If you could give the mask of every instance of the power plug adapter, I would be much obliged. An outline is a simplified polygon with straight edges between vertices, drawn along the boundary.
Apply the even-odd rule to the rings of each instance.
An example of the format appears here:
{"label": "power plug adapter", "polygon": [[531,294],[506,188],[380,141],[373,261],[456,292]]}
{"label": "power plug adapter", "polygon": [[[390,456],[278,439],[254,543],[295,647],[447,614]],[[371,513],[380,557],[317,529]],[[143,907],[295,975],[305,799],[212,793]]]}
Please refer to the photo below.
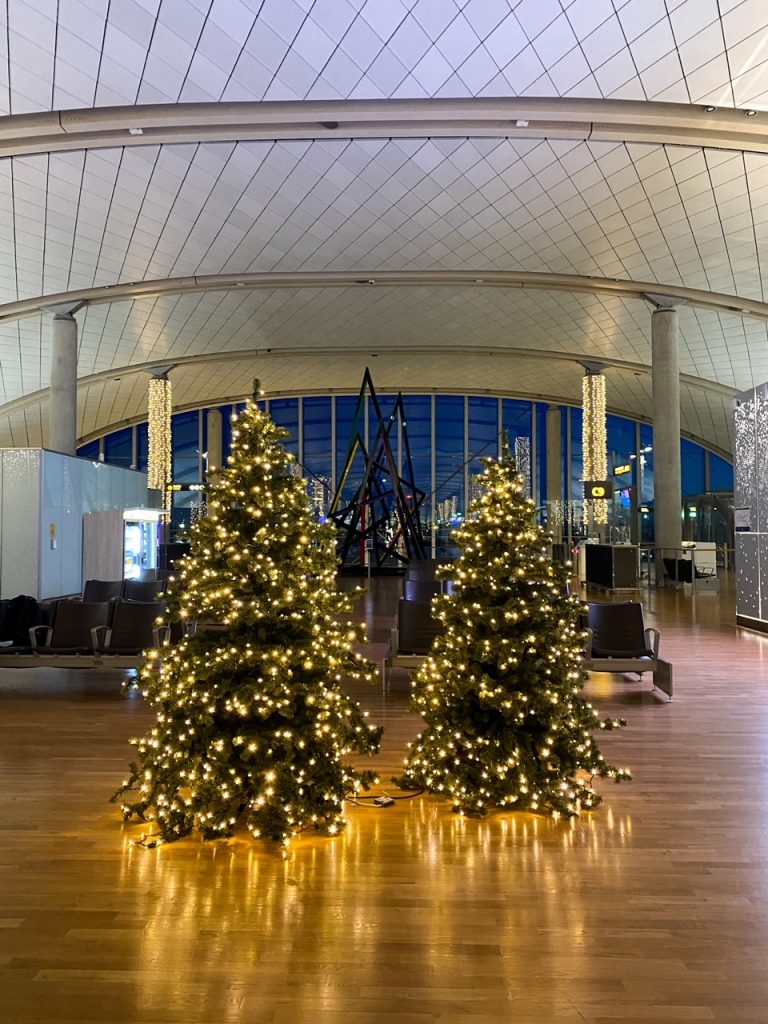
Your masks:
{"label": "power plug adapter", "polygon": [[375,806],[384,807],[392,806],[395,802],[394,799],[386,795],[382,795],[374,798],[373,803]]}

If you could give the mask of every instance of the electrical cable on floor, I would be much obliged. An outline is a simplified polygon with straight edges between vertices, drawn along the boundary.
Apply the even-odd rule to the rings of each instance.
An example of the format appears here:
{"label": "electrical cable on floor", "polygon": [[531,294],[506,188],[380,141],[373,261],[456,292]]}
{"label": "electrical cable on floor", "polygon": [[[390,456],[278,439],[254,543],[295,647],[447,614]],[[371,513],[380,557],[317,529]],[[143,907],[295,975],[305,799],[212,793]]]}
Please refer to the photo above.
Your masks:
{"label": "electrical cable on floor", "polygon": [[140,846],[146,849],[153,849],[165,842],[159,833],[153,833],[149,834],[144,834],[137,840],[132,840],[130,845]]}
{"label": "electrical cable on floor", "polygon": [[426,790],[420,789],[413,792],[408,792],[402,796],[392,796],[386,791],[379,794],[365,796],[361,795],[353,797],[348,796],[345,798],[351,802],[374,801],[379,799],[383,796],[394,801],[410,800],[423,794]]}

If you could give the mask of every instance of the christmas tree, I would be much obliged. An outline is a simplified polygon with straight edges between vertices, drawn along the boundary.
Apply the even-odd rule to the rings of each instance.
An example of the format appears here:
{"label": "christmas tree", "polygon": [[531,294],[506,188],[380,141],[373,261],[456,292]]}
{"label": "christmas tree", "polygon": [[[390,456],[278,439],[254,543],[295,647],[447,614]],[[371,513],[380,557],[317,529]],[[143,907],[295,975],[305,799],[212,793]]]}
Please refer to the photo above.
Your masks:
{"label": "christmas tree", "polygon": [[591,734],[595,728],[610,729],[626,723],[616,719],[601,719],[580,694],[586,676],[582,666],[585,637],[579,625],[581,602],[567,595],[568,568],[553,562],[546,552],[547,537],[536,523],[534,503],[524,497],[524,484],[507,452],[500,461],[484,459],[483,491],[456,537],[463,554],[444,572],[454,580],[453,594],[435,599],[434,611],[445,627],[412,683],[412,707],[425,719],[426,729],[411,746],[403,775],[395,781],[405,788],[422,788],[451,799],[456,812],[482,817],[490,808],[545,810],[572,816],[601,802],[590,781],[597,775],[625,779],[630,773],[605,763]]}
{"label": "christmas tree", "polygon": [[[196,829],[206,838],[229,837],[241,820],[251,832],[287,844],[295,833],[310,828],[332,836],[344,828],[344,797],[376,781],[371,771],[355,771],[344,759],[350,752],[372,754],[378,751],[381,730],[367,723],[358,706],[339,687],[343,675],[374,681],[375,667],[351,650],[356,639],[364,639],[364,628],[341,620],[350,607],[348,597],[336,590],[335,531],[319,522],[292,458],[280,443],[288,434],[249,402],[233,429],[229,466],[209,488],[208,515],[191,530],[191,552],[182,562],[169,591],[169,613],[189,622],[216,622],[216,630],[201,627],[174,646],[166,646],[142,671],[146,698],[157,711],[156,724],[146,736],[133,741],[140,756],[113,800],[121,800],[125,817],[155,821],[162,841],[174,841]],[[137,789],[133,802],[125,794]]]}

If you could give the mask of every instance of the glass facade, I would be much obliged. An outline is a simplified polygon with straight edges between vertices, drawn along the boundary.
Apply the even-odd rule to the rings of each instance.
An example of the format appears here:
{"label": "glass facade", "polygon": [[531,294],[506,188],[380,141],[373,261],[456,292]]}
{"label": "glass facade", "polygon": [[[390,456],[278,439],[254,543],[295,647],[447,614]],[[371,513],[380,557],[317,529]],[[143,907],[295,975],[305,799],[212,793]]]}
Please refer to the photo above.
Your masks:
{"label": "glass facade", "polygon": [[274,399],[269,404],[269,413],[274,423],[287,431],[288,436],[283,442],[286,449],[297,458],[299,457],[299,401],[295,399]]}
{"label": "glass facade", "polygon": [[133,438],[132,428],[125,428],[107,435],[104,439],[104,461],[110,464],[120,466],[124,468],[130,468],[132,464]]}
{"label": "glass facade", "polygon": [[[546,403],[484,395],[424,394],[403,396],[406,430],[396,421],[389,434],[395,460],[404,474],[407,463],[406,439],[410,449],[415,485],[426,493],[421,515],[428,547],[431,539],[435,554],[451,557],[450,530],[462,520],[471,499],[474,477],[482,471],[482,456],[498,456],[503,432],[507,436],[512,452],[529,461],[531,494],[540,509],[546,503]],[[342,476],[351,445],[358,433],[368,449],[375,443],[376,413],[370,398],[358,409],[357,395],[276,398],[258,403],[290,434],[285,445],[296,457],[321,515],[327,513]],[[615,415],[607,416],[608,473],[616,476],[613,525],[617,540],[624,539],[633,513],[639,516],[641,541],[652,540],[653,462],[653,431],[650,425]],[[207,435],[205,409],[176,413],[173,418],[173,482],[190,484],[204,482]],[[713,491],[729,493],[733,489],[732,464],[692,441],[681,439],[682,491],[686,501]],[[114,464],[147,469],[147,424],[142,423],[113,432],[78,449],[78,455]],[[564,497],[574,510],[580,509],[583,491],[581,437],[582,413],[579,407],[563,407],[562,430]],[[200,511],[201,492],[174,492],[174,525],[187,524]],[[353,497],[363,476],[364,460],[362,450],[358,449],[346,476],[340,501],[343,505]],[[231,417],[243,408],[243,403],[221,406],[224,461],[231,446]],[[389,422],[396,395],[377,395],[384,422]],[[383,472],[382,487],[389,482]]]}

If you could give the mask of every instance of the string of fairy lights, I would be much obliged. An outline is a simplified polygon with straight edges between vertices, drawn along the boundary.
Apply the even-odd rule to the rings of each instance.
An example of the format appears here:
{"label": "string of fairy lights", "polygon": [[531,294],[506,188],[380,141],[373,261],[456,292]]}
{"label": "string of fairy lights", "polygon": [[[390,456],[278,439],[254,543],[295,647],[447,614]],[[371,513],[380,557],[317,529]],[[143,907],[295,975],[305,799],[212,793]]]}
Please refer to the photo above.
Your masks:
{"label": "string of fairy lights", "polygon": [[[582,396],[583,424],[582,433],[583,467],[582,480],[587,481],[598,481],[605,480],[607,476],[606,384],[605,374],[588,370],[582,380]],[[593,521],[599,524],[608,523],[608,502],[604,500],[594,501],[588,498],[585,502],[585,518],[591,517]]]}
{"label": "string of fairy lights", "polygon": [[163,510],[166,516],[170,513],[171,493],[168,486],[172,478],[172,430],[171,426],[172,406],[172,384],[166,372],[150,378],[148,389],[148,487],[161,490],[163,498]]}

